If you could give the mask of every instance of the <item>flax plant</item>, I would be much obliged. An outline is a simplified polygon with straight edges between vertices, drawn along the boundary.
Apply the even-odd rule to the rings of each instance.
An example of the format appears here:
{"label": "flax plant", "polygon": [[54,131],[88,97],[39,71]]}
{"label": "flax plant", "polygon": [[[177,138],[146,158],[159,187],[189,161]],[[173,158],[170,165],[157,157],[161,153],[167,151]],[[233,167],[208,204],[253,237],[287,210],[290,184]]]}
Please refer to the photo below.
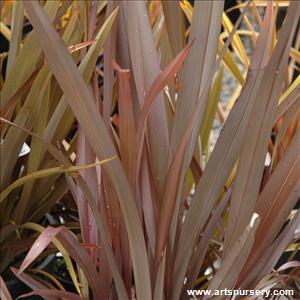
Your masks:
{"label": "flax plant", "polygon": [[[299,29],[300,1],[241,1],[229,11],[224,10],[224,1],[196,1],[193,5],[187,1],[118,1],[50,1],[22,1],[4,1],[1,7],[1,33],[9,41],[9,51],[1,54],[1,220],[1,274],[10,271],[33,290],[25,296],[38,295],[45,299],[189,299],[188,289],[294,289],[294,297],[300,297],[298,261],[300,212],[298,207],[300,170],[300,120]],[[30,270],[31,265],[44,255],[61,252],[75,291],[66,291],[57,277],[44,271]],[[44,226],[43,219],[66,195],[73,200],[78,218],[76,231],[67,223]],[[235,84],[224,103],[225,75]],[[239,12],[239,19],[234,24],[229,17],[231,11]],[[3,299],[11,299],[2,277]],[[29,22],[33,29],[26,35],[22,34],[23,26]],[[278,268],[278,261],[284,254],[288,256],[286,263]],[[24,155],[19,154],[25,144],[30,151]],[[280,26],[277,21],[284,12],[284,20]],[[220,124],[220,133],[215,130],[215,123]],[[10,251],[16,242],[18,251]]]}

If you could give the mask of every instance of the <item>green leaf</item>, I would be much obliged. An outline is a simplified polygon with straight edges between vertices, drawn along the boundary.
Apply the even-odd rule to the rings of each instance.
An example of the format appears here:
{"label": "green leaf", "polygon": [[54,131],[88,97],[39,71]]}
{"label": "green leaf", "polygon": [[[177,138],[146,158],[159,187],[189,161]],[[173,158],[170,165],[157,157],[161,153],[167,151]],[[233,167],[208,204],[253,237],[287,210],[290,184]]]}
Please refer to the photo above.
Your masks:
{"label": "green leaf", "polygon": [[[37,63],[42,51],[39,45],[38,39],[35,33],[32,31],[26,39],[24,44],[20,51],[10,72],[7,76],[1,93],[1,112],[3,107],[9,99],[9,98],[13,96],[14,92],[20,88],[23,83],[27,80],[35,69]],[[59,7],[59,1],[47,1],[47,2],[44,8],[45,12],[49,17],[52,22],[56,14]]]}
{"label": "green leaf", "polygon": [[102,161],[87,165],[80,166],[62,167],[56,167],[37,171],[29,174],[23,177],[22,177],[15,181],[3,191],[0,195],[0,202],[1,204],[11,191],[29,181],[40,178],[45,177],[47,177],[56,174],[63,173],[72,175],[72,174],[86,169],[95,167],[95,166],[110,162],[111,161],[117,158],[115,156],[108,159]]}
{"label": "green leaf", "polygon": [[216,114],[217,108],[220,98],[221,91],[222,85],[223,72],[223,68],[220,68],[217,74],[211,89],[209,98],[205,112],[203,121],[201,125],[200,133],[201,141],[201,146],[205,149],[206,149],[208,142],[214,119]]}

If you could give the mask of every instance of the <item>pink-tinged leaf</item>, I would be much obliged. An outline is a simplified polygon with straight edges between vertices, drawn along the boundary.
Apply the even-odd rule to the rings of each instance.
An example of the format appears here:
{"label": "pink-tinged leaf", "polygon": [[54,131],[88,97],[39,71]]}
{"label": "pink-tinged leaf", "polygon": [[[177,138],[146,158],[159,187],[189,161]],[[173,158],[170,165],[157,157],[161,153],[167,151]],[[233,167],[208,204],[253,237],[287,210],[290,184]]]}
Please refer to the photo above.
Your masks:
{"label": "pink-tinged leaf", "polygon": [[[93,218],[93,214],[88,205],[88,203],[83,194],[81,190],[78,188],[74,196],[77,205],[79,217],[82,236],[83,242],[89,244],[94,244],[99,246],[98,231],[97,227]],[[83,165],[87,164],[94,163],[96,158],[94,153],[84,134],[79,124],[78,130],[76,157],[76,165]],[[97,182],[96,171],[93,167],[93,169],[85,170],[81,172],[81,176],[85,179],[91,190],[98,206],[99,206],[98,187]],[[95,251],[90,249],[89,252],[90,256],[94,261],[96,263]]]}
{"label": "pink-tinged leaf", "polygon": [[[254,100],[253,97],[257,91],[257,85],[264,69],[262,68],[268,60],[269,52],[265,51],[267,47],[259,47],[257,52],[255,51],[250,68],[254,72],[248,78],[248,82],[242,92],[239,101],[236,102],[228,117],[212,154],[209,160],[204,172],[196,186],[195,194],[186,215],[179,241],[177,251],[174,267],[174,273],[172,281],[172,294],[174,298],[179,297],[180,290],[192,252],[192,247],[189,245],[193,245],[206,222],[210,214],[211,210],[217,201],[237,158],[244,135],[246,125],[250,117],[251,108]],[[234,33],[237,29],[246,10],[244,10],[227,40],[218,60],[216,64],[215,70],[219,68],[220,58],[222,59]],[[269,40],[263,35],[269,35],[267,30],[259,39],[263,45]],[[199,102],[197,106],[194,110],[199,110]],[[208,96],[208,87],[206,91]]]}
{"label": "pink-tinged leaf", "polygon": [[275,271],[280,272],[281,272],[290,268],[299,268],[300,266],[300,262],[298,261],[291,261],[287,263],[286,263],[281,266]]}
{"label": "pink-tinged leaf", "polygon": [[138,125],[137,140],[138,150],[137,169],[137,173],[139,173],[139,168],[140,168],[142,152],[145,132],[146,130],[147,119],[149,114],[150,109],[154,102],[157,97],[162,90],[180,69],[189,53],[193,43],[193,41],[187,45],[172,61],[154,80],[145,96],[144,103],[142,108]]}
{"label": "pink-tinged leaf", "polygon": [[122,273],[124,280],[124,282],[127,292],[128,295],[131,295],[132,291],[132,265],[130,251],[128,236],[125,225],[124,226],[124,221],[122,218],[120,221],[119,237],[120,241],[120,248],[122,263]]}
{"label": "pink-tinged leaf", "polygon": [[190,164],[198,139],[200,126],[204,115],[204,110],[206,106],[208,95],[205,91],[211,85],[212,77],[215,71],[214,68],[216,61],[219,38],[221,27],[222,14],[224,6],[224,1],[195,1],[193,12],[194,17],[192,21],[189,41],[196,40],[181,72],[182,75],[181,88],[178,93],[172,128],[168,158],[168,167],[170,166],[182,140],[194,109],[196,105],[200,103],[200,108],[195,122],[193,132],[189,138],[183,159],[178,186],[176,200],[170,233],[170,249],[175,249],[174,244],[182,198],[185,177],[188,171]]}
{"label": "pink-tinged leaf", "polygon": [[198,161],[195,156],[196,155],[194,155],[191,162],[191,169],[194,179],[196,185],[197,185],[203,173],[201,166],[200,166]]}
{"label": "pink-tinged leaf", "polygon": [[247,273],[245,279],[240,280],[238,284],[244,288],[251,287],[249,286],[254,286],[265,276],[273,269],[288,244],[293,238],[296,229],[300,223],[300,209],[272,244],[259,258],[251,272]]}
{"label": "pink-tinged leaf", "polygon": [[[182,89],[179,91],[174,118],[174,123],[172,131],[170,152],[175,155],[176,149],[179,145],[192,112],[195,104],[199,101],[205,102],[205,98],[200,99],[199,96],[203,95],[206,85],[210,85],[209,81],[215,64],[221,24],[222,14],[224,3],[223,1],[196,1],[195,6],[193,11],[194,17],[192,21],[190,37],[190,41],[195,40],[195,42],[190,54],[182,71]],[[172,155],[169,155],[169,164],[172,159]]]}
{"label": "pink-tinged leaf", "polygon": [[[43,49],[48,62],[57,80],[65,95],[68,102],[83,130],[98,159],[102,159],[116,155],[116,150],[108,132],[88,89],[75,64],[68,51],[62,43],[58,34],[45,14],[38,2],[27,0],[24,4],[35,31],[39,37],[40,44]],[[128,233],[130,244],[137,294],[138,298],[151,298],[151,284],[147,253],[143,232],[136,205],[128,180],[119,159],[114,160],[116,161],[108,163],[103,169],[108,176],[117,194],[120,205],[124,218]]]}
{"label": "pink-tinged leaf", "polygon": [[118,75],[119,95],[118,101],[119,115],[119,127],[120,149],[121,160],[132,187],[133,191],[135,191],[136,153],[136,124],[134,115],[133,104],[133,100],[131,90],[131,86],[130,82],[131,78],[129,70],[121,69],[120,66],[115,63],[114,65]]}
{"label": "pink-tinged leaf", "polygon": [[[77,187],[77,191],[73,195],[74,199],[76,199],[79,215],[82,236],[85,243],[95,245],[99,249],[104,248],[99,237],[99,232],[91,209],[88,204],[88,202],[80,188],[81,187]],[[76,157],[76,164],[87,164],[96,161],[96,156],[84,133],[79,123],[78,128],[77,146]],[[91,48],[82,61],[79,70],[82,71],[83,78],[92,76],[91,72],[94,67],[97,58],[99,54],[100,44],[103,44],[104,40],[100,32],[104,32],[105,23],[97,35],[97,44],[95,44],[94,49]],[[99,273],[99,277],[103,285],[101,298],[109,298],[110,290],[111,275],[105,266],[109,265],[108,264],[106,257],[99,257],[99,251],[95,249],[88,249],[89,254],[96,265],[97,260],[101,260],[103,267]],[[92,193],[96,203],[98,211],[100,209],[100,205],[106,200],[99,198],[104,195],[99,195],[96,169],[91,169],[81,172],[82,177],[83,177]],[[89,21],[89,30],[88,35],[92,37],[94,28],[95,16],[97,12],[97,3],[93,3],[96,5],[91,5],[91,13]],[[107,12],[106,23],[110,19],[112,15],[116,15],[117,9],[113,12],[111,11]],[[91,62],[86,63],[89,57],[91,58]],[[97,100],[95,100],[95,105],[97,105]],[[115,198],[115,203],[118,201]],[[88,76],[85,74],[90,73]],[[65,120],[63,117],[61,120]]]}
{"label": "pink-tinged leaf", "polygon": [[169,39],[170,46],[173,54],[173,56],[177,55],[183,47],[185,38],[184,35],[184,17],[180,7],[180,2],[178,1],[163,1],[161,2],[165,20],[166,27]]}
{"label": "pink-tinged leaf", "polygon": [[[24,273],[22,273],[20,274],[18,269],[11,267],[11,270],[14,275],[21,281],[32,289],[33,291],[38,290],[42,290],[47,289],[47,287],[41,283],[34,279],[30,276]],[[49,300],[59,300],[59,297],[52,296],[45,296],[44,299]]]}
{"label": "pink-tinged leaf", "polygon": [[[106,40],[104,46],[104,71],[103,96],[103,119],[105,124],[108,130],[110,127],[110,119],[112,107],[112,103],[114,74],[112,63],[115,58],[116,46],[117,29],[116,25],[118,24],[114,23]],[[106,17],[108,17],[116,7],[119,1],[112,0],[107,3],[106,13]]]}
{"label": "pink-tinged leaf", "polygon": [[156,234],[156,228],[155,199],[152,194],[150,181],[152,176],[150,172],[149,167],[146,150],[144,147],[143,157],[142,160],[144,162],[141,167],[140,178],[141,194],[141,198],[144,218],[146,230],[149,241],[152,254],[154,255],[155,250]]}
{"label": "pink-tinged leaf", "polygon": [[75,259],[82,269],[96,296],[101,297],[101,291],[105,288],[97,281],[98,275],[95,264],[92,261],[88,255],[87,251],[80,245],[78,241],[72,233],[63,227],[55,228],[48,226],[44,232],[39,236],[32,246],[24,260],[18,272],[18,275],[22,273],[32,262],[37,257],[38,257],[45,248],[57,237],[61,242],[71,256]]}
{"label": "pink-tinged leaf", "polygon": [[[96,24],[96,18],[98,10],[98,2],[96,1],[92,0],[90,4],[89,11],[90,9],[89,22],[87,32],[87,39],[89,42],[92,38],[94,33],[94,31]],[[99,11],[100,14],[101,10],[101,8]]]}
{"label": "pink-tinged leaf", "polygon": [[[278,209],[274,211],[273,218],[280,210],[280,206],[286,203],[285,198],[281,197],[282,203],[278,203],[279,196],[285,188],[288,192],[288,195],[291,190],[289,187],[295,185],[300,175],[298,172],[299,170],[300,157],[299,156],[299,149],[300,129],[298,129],[296,133],[292,139],[285,152],[272,174],[263,190],[258,199],[255,210],[260,215],[262,220],[261,226],[267,218],[271,215],[271,212],[277,205]],[[293,178],[293,173],[295,173]]]}
{"label": "pink-tinged leaf", "polygon": [[18,271],[18,274],[21,274],[47,247],[53,240],[60,230],[60,228],[48,227],[36,240],[30,249],[25,258]]}
{"label": "pink-tinged leaf", "polygon": [[[192,258],[190,265],[192,270],[187,275],[188,280],[185,286],[187,289],[190,288],[192,289],[199,273],[202,266],[202,263],[205,257],[205,255],[210,244],[210,240],[213,233],[219,221],[224,210],[227,205],[232,194],[232,189],[230,188],[225,194],[223,198],[218,205],[216,209],[213,213],[211,218],[210,218],[209,222],[204,230],[197,248],[196,252]],[[183,300],[186,296],[185,290],[182,296]]]}
{"label": "pink-tinged leaf", "polygon": [[[233,247],[226,257],[222,261],[220,269],[214,275],[208,287],[209,290],[223,289],[225,288],[232,289],[235,284],[239,274],[247,259],[252,247],[254,242],[255,234],[257,228],[259,224],[259,218],[257,214],[254,214],[249,224]],[[207,297],[203,298],[207,300]]]}
{"label": "pink-tinged leaf", "polygon": [[[187,56],[193,43],[192,42],[184,48],[174,59],[155,79],[151,85],[148,92],[145,97],[143,106],[141,111],[139,123],[138,127],[137,140],[138,149],[137,168],[137,174],[139,174],[144,143],[144,138],[146,130],[147,119],[152,105],[163,88],[174,76],[178,72]],[[154,236],[151,229],[153,227],[148,222],[148,227],[150,235],[150,238]],[[172,182],[170,180],[169,189],[173,190],[170,185]],[[148,221],[153,220],[150,215]],[[154,246],[152,241],[151,243],[152,247]],[[179,163],[180,160],[176,161]],[[169,193],[165,191],[164,193]],[[169,196],[172,197],[172,195]]]}
{"label": "pink-tinged leaf", "polygon": [[119,253],[118,253],[120,245],[119,246],[119,242],[121,215],[120,208],[118,200],[116,193],[111,184],[111,182],[105,173],[103,173],[101,178],[102,182],[101,184],[103,188],[103,201],[101,201],[101,205],[104,205],[103,209],[106,210],[106,214],[110,231],[110,236],[112,248],[115,252],[118,263],[119,270],[121,267],[121,263]]}
{"label": "pink-tinged leaf", "polygon": [[276,114],[276,122],[292,105],[293,107],[294,103],[297,103],[298,107],[300,106],[300,84],[294,91],[290,93],[282,103],[278,106]]}
{"label": "pink-tinged leaf", "polygon": [[87,47],[91,45],[95,42],[95,40],[91,40],[93,41],[84,42],[69,46],[68,49],[71,52],[69,53],[73,53],[79,50]]}
{"label": "pink-tinged leaf", "polygon": [[[99,259],[100,255],[104,255],[101,261],[102,266],[101,270],[98,274],[98,278],[102,283],[104,287],[102,291],[102,297],[110,293],[104,285],[110,285],[111,281],[111,277],[110,270],[104,268],[108,267],[108,263],[106,259],[105,254],[102,247],[102,242],[100,239],[99,244],[92,244],[89,242],[83,242],[82,247],[87,250],[89,256],[93,261],[96,266],[98,263],[97,259]],[[86,194],[77,186],[72,178],[66,177],[70,192],[75,200],[78,195],[76,194],[80,191],[87,202],[82,205],[78,206],[78,210],[82,210],[85,207],[92,211],[94,216],[95,212],[90,208],[94,208],[98,212],[98,208],[95,200],[93,206],[89,205],[89,200]],[[79,212],[80,223],[82,223],[82,212]],[[79,177],[85,184],[87,187],[87,184],[81,175]],[[91,198],[93,196],[89,188]],[[98,256],[91,255],[93,249],[93,254],[95,254]],[[84,224],[79,224],[83,226]],[[83,230],[87,230],[86,228]],[[87,224],[84,225],[87,226]]]}
{"label": "pink-tinged leaf", "polygon": [[256,290],[270,290],[277,284],[281,281],[282,281],[282,278],[279,276],[274,278],[274,273],[270,273],[261,280],[255,287]]}
{"label": "pink-tinged leaf", "polygon": [[159,266],[158,268],[156,282],[155,281],[154,299],[168,299],[166,294],[164,298],[164,282],[166,271],[165,265],[166,257],[166,253],[164,253]]}
{"label": "pink-tinged leaf", "polygon": [[[264,74],[255,101],[252,111],[252,118],[250,118],[245,135],[245,139],[241,151],[239,159],[239,164],[236,176],[236,183],[234,187],[229,213],[224,248],[225,255],[233,245],[249,221],[254,210],[260,186],[264,168],[264,162],[268,148],[268,144],[276,114],[277,104],[279,100],[286,69],[288,62],[288,55],[297,23],[300,11],[300,2],[291,2],[277,45]],[[265,20],[270,19],[274,24],[273,9],[271,6],[272,2],[269,2]],[[268,13],[270,14],[268,19]]]}
{"label": "pink-tinged leaf", "polygon": [[36,289],[32,292],[30,292],[22,295],[17,298],[17,299],[21,299],[36,295],[38,295],[44,298],[47,297],[53,299],[60,299],[79,300],[83,300],[81,299],[83,298],[78,295],[70,292],[53,289]]}
{"label": "pink-tinged leaf", "polygon": [[167,240],[174,210],[177,191],[177,188],[179,180],[180,171],[182,164],[183,157],[185,153],[186,146],[192,132],[195,120],[197,116],[197,108],[193,113],[185,133],[171,164],[167,174],[166,181],[163,194],[163,200],[159,209],[158,222],[156,233],[156,248],[155,252],[154,273],[155,275],[158,270]]}
{"label": "pink-tinged leaf", "polygon": [[0,278],[0,298],[3,300],[13,300],[11,296],[3,279],[1,275]]}
{"label": "pink-tinged leaf", "polygon": [[[101,185],[103,191],[102,196],[102,200],[99,206],[103,206],[102,211],[105,210],[105,215],[107,216],[108,226],[110,233],[109,237],[111,246],[118,271],[118,274],[122,272],[123,268],[122,251],[126,251],[127,245],[124,245],[124,249],[121,249],[121,242],[120,237],[121,231],[122,221],[124,220],[121,214],[120,207],[115,189],[113,187],[110,180],[107,175],[103,172],[101,180],[102,180]],[[123,235],[125,233],[124,239],[128,237],[127,230],[125,227],[122,231]],[[114,280],[116,280],[115,275],[116,271],[111,267],[110,267]],[[118,296],[120,297],[124,297],[119,291],[119,287],[116,283]],[[124,256],[124,263],[128,257],[126,255],[126,259]],[[112,263],[108,260],[109,266]],[[103,241],[103,246],[105,247],[104,243],[108,243]],[[124,284],[123,281],[122,279],[122,284]],[[115,291],[112,292],[115,294]],[[126,297],[128,297],[127,293]]]}
{"label": "pink-tinged leaf", "polygon": [[[186,151],[186,147],[190,138],[201,106],[200,107],[200,101],[196,106],[195,110],[192,113],[187,127],[185,130],[184,135],[175,154],[168,170],[165,184],[163,192],[163,200],[161,206],[159,210],[158,223],[156,233],[157,238],[156,241],[155,259],[154,266],[154,275],[157,272],[167,239],[169,234],[169,230],[172,220],[174,210],[175,206],[176,196],[178,192],[177,188],[180,177],[180,171],[182,166],[182,162]],[[224,55],[226,49],[224,49],[223,54],[219,58],[216,64],[215,69],[216,69]],[[192,46],[189,44],[174,60],[179,57],[188,46]],[[208,94],[210,88],[207,87],[204,92]],[[170,65],[165,68],[168,70]]]}
{"label": "pink-tinged leaf", "polygon": [[[151,25],[149,21],[147,8],[145,1],[121,1],[125,19],[125,24],[127,31],[127,36],[131,67],[133,73],[136,90],[137,98],[139,102],[139,106],[136,111],[143,106],[145,95],[156,76],[158,76],[160,72],[159,58],[153,36]],[[167,154],[169,146],[169,137],[167,116],[164,98],[162,93],[160,93],[150,112],[148,120],[147,138],[149,139],[149,152],[154,175],[157,181],[160,194],[162,191],[165,177],[167,160]],[[159,123],[159,131],[157,128]]]}
{"label": "pink-tinged leaf", "polygon": [[298,102],[296,101],[286,110],[282,116],[282,118],[281,122],[277,122],[279,128],[277,133],[274,147],[272,153],[272,160],[270,166],[271,170],[275,169],[274,168],[274,165],[277,165],[279,159],[281,158],[282,154],[280,150],[282,145],[286,139],[289,139],[289,130],[293,124],[294,119],[297,123],[297,120],[295,120],[299,114],[300,96]]}
{"label": "pink-tinged leaf", "polygon": [[95,265],[88,255],[87,251],[82,246],[76,238],[74,234],[65,228],[61,226],[59,233],[57,237],[68,252],[71,257],[78,263],[83,272],[93,291],[94,295],[96,299],[101,299],[103,292],[105,289],[104,283],[99,281],[99,276]]}
{"label": "pink-tinged leaf", "polygon": [[299,189],[299,180],[300,176],[299,171],[300,166],[299,147],[300,130],[298,130],[281,160],[279,162],[275,170],[271,176],[258,199],[255,210],[261,217],[261,223],[257,231],[255,243],[249,259],[240,276],[241,281],[249,274],[265,251],[268,248],[279,233],[300,196]]}
{"label": "pink-tinged leaf", "polygon": [[[119,271],[115,256],[111,248],[110,243],[108,229],[106,225],[102,220],[103,219],[98,210],[95,201],[91,192],[85,181],[80,176],[76,180],[79,186],[85,195],[85,196],[88,201],[92,211],[101,236],[103,246],[110,270],[114,278],[116,289],[119,297],[123,299],[127,299],[128,297],[124,283]],[[72,191],[74,188],[74,181],[69,178],[69,183]]]}

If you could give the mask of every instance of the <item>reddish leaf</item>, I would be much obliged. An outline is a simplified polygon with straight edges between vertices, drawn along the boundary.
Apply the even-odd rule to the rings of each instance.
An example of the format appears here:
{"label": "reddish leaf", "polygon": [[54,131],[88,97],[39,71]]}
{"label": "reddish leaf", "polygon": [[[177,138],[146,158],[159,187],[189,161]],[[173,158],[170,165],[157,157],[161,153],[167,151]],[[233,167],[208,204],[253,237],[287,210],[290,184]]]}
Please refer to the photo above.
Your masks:
{"label": "reddish leaf", "polygon": [[25,258],[18,271],[18,275],[22,273],[45,249],[50,244],[61,229],[60,228],[48,227],[36,240],[30,249]]}
{"label": "reddish leaf", "polygon": [[98,275],[96,267],[88,255],[88,254],[84,247],[81,246],[78,241],[72,233],[63,227],[55,228],[48,226],[45,231],[41,233],[30,249],[25,258],[18,272],[18,275],[22,273],[41,253],[53,240],[59,234],[59,239],[70,255],[78,262],[90,284],[96,296],[101,298],[101,288],[103,291],[103,288],[97,279]]}
{"label": "reddish leaf", "polygon": [[82,300],[82,296],[81,298],[80,296],[70,292],[53,289],[36,289],[32,292],[30,292],[22,295],[17,298],[17,299],[21,299],[35,295],[38,295],[43,297],[43,298],[47,297],[49,300],[51,296],[51,299],[61,299],[65,298],[71,300]]}
{"label": "reddish leaf", "polygon": [[119,112],[119,126],[120,148],[121,160],[124,167],[126,173],[130,181],[133,191],[135,190],[135,186],[136,156],[136,127],[133,106],[133,100],[131,91],[130,80],[130,71],[128,70],[121,69],[121,67],[115,63],[114,65],[117,71],[118,76],[119,92],[118,104]]}
{"label": "reddish leaf", "polygon": [[3,279],[1,275],[0,278],[0,298],[3,300],[12,300],[12,298]]}
{"label": "reddish leaf", "polygon": [[[196,280],[202,266],[202,263],[205,257],[205,255],[210,244],[212,235],[218,223],[225,208],[229,201],[232,194],[232,189],[230,188],[226,193],[223,198],[218,205],[216,209],[213,213],[202,235],[199,243],[197,246],[197,250],[192,259],[191,266],[191,271],[188,275],[188,280],[186,284],[186,288],[193,288],[194,283]],[[184,296],[186,295],[181,295]]]}
{"label": "reddish leaf", "polygon": [[[256,201],[260,186],[264,168],[264,163],[268,148],[268,144],[276,114],[277,105],[281,92],[285,74],[285,69],[288,63],[288,57],[300,10],[299,2],[291,2],[282,31],[274,52],[267,66],[261,82],[259,88],[252,110],[252,116],[249,120],[239,159],[239,164],[236,176],[236,183],[234,187],[228,218],[228,224],[225,238],[224,251],[225,255],[233,245],[249,221],[254,210]],[[274,23],[273,10],[269,1],[269,5],[264,22],[265,26],[268,15],[272,23]]]}
{"label": "reddish leaf", "polygon": [[296,228],[299,226],[300,220],[300,210],[296,214],[272,244],[259,258],[253,269],[249,273],[245,274],[246,278],[238,282],[239,285],[246,288],[250,286],[254,286],[265,276],[273,269],[288,244],[292,239],[295,233]]}
{"label": "reddish leaf", "polygon": [[[22,273],[20,274],[18,269],[12,267],[11,270],[16,277],[21,281],[30,287],[33,291],[47,289],[47,287],[41,283],[34,279],[30,276],[24,273]],[[59,300],[59,298],[54,296],[45,296],[44,299],[49,300]]]}
{"label": "reddish leaf", "polygon": [[178,72],[182,66],[184,61],[188,55],[190,51],[193,41],[187,45],[172,61],[154,80],[145,96],[144,104],[142,108],[138,125],[137,140],[138,149],[137,170],[138,175],[140,167],[143,145],[144,137],[145,133],[147,120],[149,112],[151,106],[154,102],[156,98],[162,90],[174,76],[176,72]]}

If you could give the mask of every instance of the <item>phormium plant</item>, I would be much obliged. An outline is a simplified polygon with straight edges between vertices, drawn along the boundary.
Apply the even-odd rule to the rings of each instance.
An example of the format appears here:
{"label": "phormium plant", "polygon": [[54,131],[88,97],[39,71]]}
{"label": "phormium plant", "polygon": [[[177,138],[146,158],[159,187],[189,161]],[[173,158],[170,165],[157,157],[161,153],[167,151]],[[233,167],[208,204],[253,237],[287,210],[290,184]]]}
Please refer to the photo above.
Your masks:
{"label": "phormium plant", "polygon": [[[299,266],[299,233],[300,213],[297,203],[299,196],[300,161],[299,157],[300,129],[299,21],[300,1],[241,1],[229,10],[224,10],[224,1],[195,0],[193,6],[189,1],[140,0],[80,1],[46,0],[9,1],[1,2],[1,33],[9,43],[8,50],[1,53],[1,232],[0,245],[1,299],[12,299],[5,283],[9,271],[33,290],[24,296],[39,295],[45,299],[190,299],[190,289],[220,290],[225,289],[292,289],[294,298],[300,297]],[[33,269],[34,263],[53,253],[61,253],[74,291],[66,291],[61,278],[46,270]],[[229,18],[230,11],[240,12],[239,17],[234,25]],[[286,264],[277,264],[283,254],[287,255]],[[227,80],[234,83],[225,97]],[[58,218],[53,217],[58,203],[60,210]],[[221,130],[217,133],[215,124],[220,124]],[[232,299],[222,295],[215,299]],[[249,295],[243,299],[259,299]],[[25,144],[27,153],[20,153]],[[24,34],[24,28],[29,26],[28,34]]]}

